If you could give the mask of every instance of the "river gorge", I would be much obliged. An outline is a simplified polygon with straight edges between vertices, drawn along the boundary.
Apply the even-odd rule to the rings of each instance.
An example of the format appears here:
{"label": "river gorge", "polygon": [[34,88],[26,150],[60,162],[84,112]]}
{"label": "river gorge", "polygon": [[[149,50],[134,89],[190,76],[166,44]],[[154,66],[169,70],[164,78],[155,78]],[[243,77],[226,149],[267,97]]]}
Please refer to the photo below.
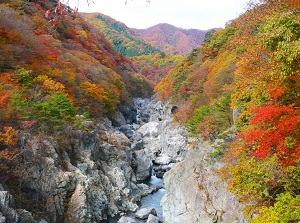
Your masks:
{"label": "river gorge", "polygon": [[[42,201],[47,204],[43,208],[47,215],[41,216],[41,220],[36,220],[31,213],[23,209],[18,209],[14,204],[12,196],[2,187],[0,193],[0,210],[3,214],[1,222],[80,222],[84,223],[95,222],[109,223],[122,222],[149,222],[181,223],[188,222],[201,223],[234,222],[239,223],[246,222],[241,211],[242,207],[233,194],[226,191],[226,182],[221,181],[215,173],[223,164],[217,159],[208,158],[216,149],[212,145],[197,138],[190,137],[186,129],[173,120],[173,115],[176,111],[176,106],[153,99],[139,99],[134,100],[134,105],[131,109],[125,108],[110,120],[104,118],[101,122],[95,123],[78,116],[78,120],[85,126],[85,130],[76,130],[70,127],[65,128],[60,139],[67,141],[63,144],[51,138],[44,138],[34,137],[25,133],[21,136],[22,148],[24,152],[22,165],[26,171],[23,175],[20,184],[23,190],[27,190],[35,197],[33,205],[39,205]],[[154,212],[150,210],[147,217],[138,217],[138,211],[145,209],[155,208]],[[235,136],[229,136],[214,143],[221,143]],[[29,144],[32,149],[28,150]]]}

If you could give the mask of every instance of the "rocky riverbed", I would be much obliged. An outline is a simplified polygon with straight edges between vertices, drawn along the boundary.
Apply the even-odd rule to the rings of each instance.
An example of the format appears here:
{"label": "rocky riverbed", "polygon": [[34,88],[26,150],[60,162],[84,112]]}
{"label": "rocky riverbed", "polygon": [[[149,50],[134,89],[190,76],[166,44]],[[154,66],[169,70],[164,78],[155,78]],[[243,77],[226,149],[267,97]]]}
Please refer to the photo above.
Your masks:
{"label": "rocky riverbed", "polygon": [[[57,137],[33,136],[24,132],[20,134],[21,143],[23,154],[19,165],[25,170],[19,180],[20,189],[30,194],[31,199],[28,205],[32,207],[44,207],[40,210],[29,209],[31,213],[22,209],[15,203],[7,190],[0,186],[0,222],[71,222],[85,223],[102,222],[106,219],[119,214],[138,211],[141,198],[149,198],[147,208],[151,208],[151,195],[160,188],[145,185],[143,181],[151,179],[153,169],[157,177],[164,178],[166,191],[162,200],[163,216],[164,222],[168,223],[197,222],[244,222],[240,205],[234,196],[225,190],[226,183],[220,181],[214,172],[222,165],[219,161],[208,162],[206,158],[208,154],[214,151],[213,147],[194,138],[188,137],[188,133],[184,128],[173,121],[172,117],[177,107],[157,100],[141,99],[136,99],[132,108],[123,108],[110,120],[104,118],[96,123],[86,120],[81,116],[77,116],[78,120],[84,128],[80,130],[67,126]],[[131,222],[138,221],[157,222],[162,216],[151,210],[145,220],[128,219],[136,215],[123,216],[118,222]],[[157,194],[163,195],[164,191],[159,190]]]}

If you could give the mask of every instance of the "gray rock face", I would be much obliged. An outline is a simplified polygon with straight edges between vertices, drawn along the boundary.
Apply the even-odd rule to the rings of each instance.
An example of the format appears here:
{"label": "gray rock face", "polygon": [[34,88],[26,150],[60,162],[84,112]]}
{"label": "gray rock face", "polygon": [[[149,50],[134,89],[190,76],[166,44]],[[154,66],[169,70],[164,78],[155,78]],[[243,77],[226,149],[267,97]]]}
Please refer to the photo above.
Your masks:
{"label": "gray rock face", "polygon": [[[224,219],[220,222],[243,222],[243,216],[240,212],[241,207],[234,196],[225,190],[225,183],[221,182],[215,174],[215,170],[223,164],[216,162],[212,164],[208,163],[205,158],[211,148],[199,143],[197,147],[191,147],[191,142],[196,140],[189,138],[186,130],[173,122],[172,115],[176,110],[169,105],[161,102],[139,99],[135,101],[137,114],[137,121],[141,125],[135,124],[128,125],[128,120],[122,118],[120,112],[115,118],[115,124],[123,126],[125,131],[118,131],[112,127],[112,122],[104,118],[100,124],[84,122],[84,126],[90,131],[75,130],[70,127],[66,128],[61,135],[60,141],[56,141],[50,137],[31,136],[25,133],[20,136],[23,153],[21,168],[26,170],[21,177],[19,184],[25,189],[32,192],[32,196],[37,197],[35,205],[43,205],[45,213],[43,222],[65,222],[88,223],[99,222],[122,211],[136,211],[138,207],[135,203],[144,196],[158,189],[136,182],[151,177],[153,167],[162,178],[165,173],[165,181],[166,193],[162,201],[165,223],[202,222],[213,222],[217,219]],[[15,210],[11,197],[0,184],[0,222],[10,223],[35,222],[31,214],[24,210]],[[155,210],[141,210],[135,214],[140,218],[152,223],[158,222]],[[122,217],[119,222],[138,222],[132,218]],[[131,115],[135,112],[128,111]]]}
{"label": "gray rock face", "polygon": [[123,125],[121,126],[117,129],[126,135],[126,137],[130,138],[134,135],[134,131],[131,129],[130,125]]}
{"label": "gray rock face", "polygon": [[165,174],[165,186],[166,192],[161,201],[164,215],[164,221],[168,223],[197,222],[224,222],[239,223],[244,222],[244,218],[241,211],[242,207],[234,195],[226,191],[226,183],[219,179],[215,172],[222,164],[217,161],[213,163],[207,161],[206,156],[214,149],[201,142],[196,146],[190,149],[182,162],[175,164],[170,171]]}
{"label": "gray rock face", "polygon": [[0,211],[0,223],[6,223],[6,219],[2,214]]}
{"label": "gray rock face", "polygon": [[9,193],[8,191],[4,191],[4,189],[1,184],[2,191],[1,189],[0,194],[0,219],[3,219],[0,221],[7,222],[19,222],[20,218],[17,212],[13,208],[14,206],[12,197]]}
{"label": "gray rock face", "polygon": [[9,193],[9,192],[5,190],[1,184],[0,185],[0,223],[37,223],[37,222],[33,217],[31,213],[25,210],[21,209],[15,209],[14,202],[12,197]]}
{"label": "gray rock face", "polygon": [[26,171],[21,179],[21,185],[28,190],[34,191],[37,197],[46,202],[40,204],[45,205],[45,219],[50,222],[78,222],[87,223],[98,222],[121,211],[134,211],[139,207],[135,204],[141,197],[142,192],[136,185],[136,177],[131,167],[132,163],[132,154],[128,138],[122,133],[113,129],[110,123],[104,121],[102,125],[97,125],[88,132],[67,128],[63,134],[62,138],[68,139],[68,143],[62,144],[49,137],[47,138],[35,137],[24,135],[23,138],[24,162],[21,164]]}
{"label": "gray rock face", "polygon": [[146,154],[146,151],[142,149],[134,152],[134,156],[136,164],[136,179],[142,181],[140,180],[145,180],[151,177],[152,173],[152,166],[153,168],[152,160],[150,156]]}
{"label": "gray rock face", "polygon": [[[154,169],[157,170],[156,176],[163,177],[163,174],[171,168],[165,166],[173,162],[178,162],[182,160],[185,155],[188,141],[186,130],[182,127],[175,125],[173,119],[172,106],[158,101],[152,101],[147,103],[145,108],[142,112],[149,115],[149,122],[145,123],[141,121],[141,126],[135,133],[132,138],[133,139],[132,148],[136,149],[135,155],[137,158],[135,163],[136,165],[137,180],[150,178],[151,174],[150,169],[152,169],[154,162],[156,165]],[[139,103],[143,104],[140,99]]]}
{"label": "gray rock face", "polygon": [[117,126],[115,127],[121,126],[126,124],[126,122],[125,118],[122,113],[118,111],[119,112],[115,112],[112,118],[112,122],[113,126]]}
{"label": "gray rock face", "polygon": [[23,223],[37,223],[37,222],[33,217],[31,213],[27,211],[22,209],[18,209],[17,212],[18,213],[20,217],[20,221],[18,222]]}
{"label": "gray rock face", "polygon": [[157,216],[156,210],[153,208],[144,208],[140,209],[140,210],[136,212],[135,217],[139,219],[142,219],[143,220],[148,218],[150,214]]}
{"label": "gray rock face", "polygon": [[241,111],[237,108],[236,107],[233,111],[232,115],[233,117],[233,122],[235,126],[238,117]]}

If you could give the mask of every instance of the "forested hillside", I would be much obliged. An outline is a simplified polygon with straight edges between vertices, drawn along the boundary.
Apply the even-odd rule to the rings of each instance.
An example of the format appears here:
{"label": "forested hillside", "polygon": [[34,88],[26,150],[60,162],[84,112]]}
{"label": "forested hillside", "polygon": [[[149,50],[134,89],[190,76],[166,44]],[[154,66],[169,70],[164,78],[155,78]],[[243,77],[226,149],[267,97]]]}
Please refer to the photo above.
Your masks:
{"label": "forested hillside", "polygon": [[[162,52],[153,46],[147,43],[143,40],[141,36],[135,33],[134,29],[129,28],[124,24],[111,18],[110,17],[100,13],[80,13],[80,15],[90,23],[97,29],[104,34],[105,38],[108,39],[118,52],[126,56],[131,57],[134,65],[135,70],[140,73],[150,81],[153,86],[166,76],[170,70],[176,66],[183,57],[184,56],[170,54],[163,52],[165,47],[161,48]],[[202,38],[196,39],[199,35],[197,30],[191,30],[192,34],[193,40],[188,40],[191,42],[185,43],[185,47],[187,47],[189,51],[191,47],[198,47]],[[171,53],[167,50],[166,52]],[[195,46],[195,41],[197,43]]]}
{"label": "forested hillside", "polygon": [[[79,14],[57,0],[5,0],[0,3],[0,193],[6,196],[4,188],[13,195],[17,205],[3,211],[3,201],[0,205],[0,222],[2,215],[9,216],[8,210],[24,208],[32,212],[34,217],[40,220],[43,216],[50,222],[98,222],[118,213],[135,210],[137,201],[141,198],[141,192],[137,185],[136,171],[139,165],[150,163],[148,174],[152,173],[153,158],[161,152],[158,147],[154,155],[143,150],[146,144],[141,137],[153,137],[152,142],[159,138],[154,126],[168,125],[172,131],[173,123],[162,120],[163,102],[155,103],[153,110],[157,113],[155,125],[150,122],[133,141],[115,127],[123,126],[125,130],[133,134],[122,112],[135,117],[144,104],[140,101],[132,114],[132,99],[136,97],[149,98],[153,93],[153,85],[157,98],[167,101],[168,117],[173,117],[189,131],[190,136],[214,142],[217,146],[206,162],[222,159],[224,163],[217,174],[228,184],[228,191],[233,192],[244,205],[244,213],[250,223],[295,223],[300,221],[300,20],[300,4],[298,0],[266,0],[254,5],[244,14],[227,24],[225,28],[206,32],[177,29],[164,23],[140,32],[152,46],[146,44],[124,25],[101,14]],[[185,130],[176,136],[188,151],[197,142],[196,138],[189,138]],[[165,146],[170,152],[182,156],[186,154],[174,150],[170,143],[174,139],[171,130]],[[180,171],[188,167],[181,162],[176,167]],[[195,169],[187,172],[197,175],[200,180],[199,172]],[[212,206],[210,194],[206,192],[207,202]],[[149,112],[139,119],[149,120]],[[203,186],[199,184],[195,188],[204,191]],[[223,139],[222,144],[217,144],[218,139]]]}
{"label": "forested hillside", "polygon": [[185,56],[189,54],[194,48],[198,48],[201,44],[204,38],[206,31],[199,30],[193,29],[185,29],[179,28],[169,24],[162,23],[145,29],[133,29],[138,34],[148,43],[166,53],[171,54],[180,54]]}
{"label": "forested hillside", "polygon": [[184,58],[182,55],[177,55],[161,53],[160,54],[148,55],[143,55],[131,58],[135,68],[149,81],[154,85],[161,81],[162,78],[166,77],[168,73],[178,65]]}
{"label": "forested hillside", "polygon": [[[228,189],[236,194],[240,200],[246,205],[245,213],[250,222],[298,222],[300,218],[300,114],[299,108],[300,104],[300,6],[299,1],[266,1],[262,4],[254,6],[241,16],[234,20],[223,29],[216,32],[198,50],[194,50],[189,56],[174,69],[155,88],[161,99],[168,98],[178,105],[179,110],[176,114],[177,119],[186,125],[190,132],[194,135],[213,140],[224,137],[221,133],[235,124],[236,129],[231,128],[230,132],[237,132],[237,140],[230,145],[219,145],[218,150],[211,157],[218,157],[223,156],[226,164],[220,171],[220,176],[229,181]],[[232,110],[235,116],[232,122]]]}
{"label": "forested hillside", "polygon": [[126,56],[130,57],[144,55],[149,55],[159,53],[161,52],[158,49],[148,44],[138,35],[131,29],[124,24],[111,18],[110,17],[100,13],[80,13],[85,19],[96,27],[99,31],[105,35],[106,39],[108,39],[117,50],[120,54],[121,53]]}
{"label": "forested hillside", "polygon": [[[17,133],[24,130],[40,134],[52,134],[62,129],[65,124],[77,126],[76,114],[83,115],[85,119],[98,119],[104,117],[112,117],[119,104],[130,105],[132,98],[138,96],[149,96],[152,91],[143,76],[136,73],[130,60],[118,53],[97,29],[90,25],[79,16],[64,6],[48,1],[8,1],[0,6],[1,13],[0,26],[0,126],[0,142],[1,158],[10,159],[15,153],[14,149],[18,147]],[[7,168],[5,160],[1,162],[1,168]]]}

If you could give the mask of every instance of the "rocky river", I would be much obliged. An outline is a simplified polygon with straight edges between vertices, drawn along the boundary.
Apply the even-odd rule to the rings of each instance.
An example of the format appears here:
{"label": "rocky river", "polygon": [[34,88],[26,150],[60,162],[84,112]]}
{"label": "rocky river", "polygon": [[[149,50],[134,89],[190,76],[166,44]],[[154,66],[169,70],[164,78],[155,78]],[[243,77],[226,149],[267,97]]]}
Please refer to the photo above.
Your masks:
{"label": "rocky river", "polygon": [[[220,161],[208,158],[211,153],[215,151],[213,146],[198,139],[190,137],[186,129],[174,121],[172,117],[178,107],[160,101],[147,99],[136,99],[132,108],[123,108],[113,117],[111,121],[105,118],[97,123],[86,120],[81,116],[77,116],[78,120],[86,128],[82,130],[66,127],[58,138],[33,136],[24,132],[20,135],[23,156],[20,164],[25,171],[20,178],[19,187],[31,195],[30,212],[20,208],[6,189],[0,185],[0,222],[35,222],[71,222],[86,223],[141,222],[154,223],[160,221],[167,223],[211,223],[224,222],[239,223],[246,222],[241,211],[241,206],[233,194],[226,192],[226,182],[221,181],[215,173],[222,165]],[[149,211],[146,215],[142,212],[144,211]],[[231,140],[230,137],[223,140]]]}

